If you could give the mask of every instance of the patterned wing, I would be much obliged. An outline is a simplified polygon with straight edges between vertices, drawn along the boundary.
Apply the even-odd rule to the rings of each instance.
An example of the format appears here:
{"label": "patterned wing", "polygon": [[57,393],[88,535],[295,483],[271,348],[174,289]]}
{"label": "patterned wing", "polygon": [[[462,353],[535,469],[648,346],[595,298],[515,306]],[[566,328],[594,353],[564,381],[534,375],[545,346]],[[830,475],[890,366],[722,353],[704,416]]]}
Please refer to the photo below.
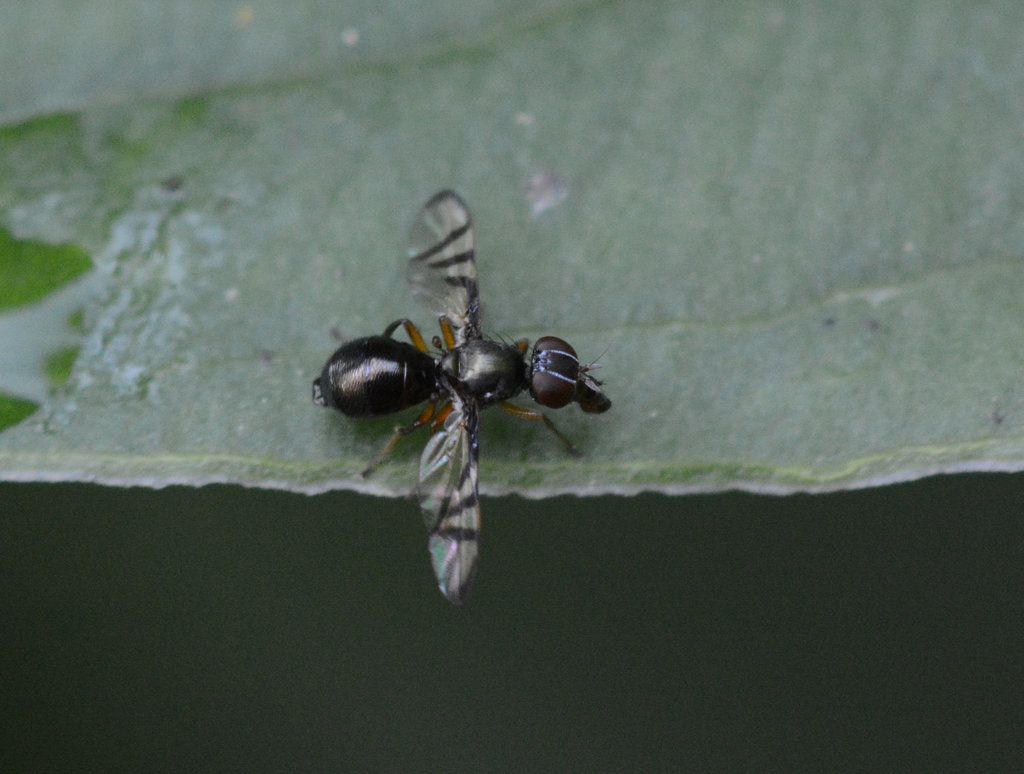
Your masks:
{"label": "patterned wing", "polygon": [[453,408],[441,428],[432,435],[421,457],[417,493],[429,535],[428,547],[434,572],[441,591],[450,602],[459,606],[467,600],[477,569],[480,511],[478,499],[478,410],[475,405],[463,403],[453,395]]}
{"label": "patterned wing", "polygon": [[409,236],[409,259],[407,277],[413,289],[436,313],[446,315],[454,328],[457,344],[480,335],[480,315],[476,265],[474,256],[472,223],[467,207],[460,197],[454,191],[446,190],[436,194],[423,206],[414,223]]}

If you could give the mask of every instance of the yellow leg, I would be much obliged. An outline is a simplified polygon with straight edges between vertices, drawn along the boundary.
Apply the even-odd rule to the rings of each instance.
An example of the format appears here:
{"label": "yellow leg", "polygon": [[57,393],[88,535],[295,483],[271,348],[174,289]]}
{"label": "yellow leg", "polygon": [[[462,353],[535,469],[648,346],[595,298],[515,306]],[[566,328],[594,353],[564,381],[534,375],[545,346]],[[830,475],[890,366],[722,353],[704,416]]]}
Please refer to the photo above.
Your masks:
{"label": "yellow leg", "polygon": [[437,403],[430,403],[413,423],[404,427],[397,427],[389,441],[371,464],[362,471],[362,477],[367,477],[381,464],[394,449],[400,439],[431,422]]}
{"label": "yellow leg", "polygon": [[451,324],[447,317],[443,315],[439,319],[439,324],[442,332],[444,344],[449,351],[455,347],[455,339]]}
{"label": "yellow leg", "polygon": [[416,325],[406,318],[401,318],[388,325],[383,334],[386,337],[392,337],[392,335],[399,325],[404,327],[410,340],[414,346],[422,352],[429,353],[427,346],[419,330]]}
{"label": "yellow leg", "polygon": [[576,457],[581,456],[580,453],[572,443],[558,430],[546,415],[538,411],[516,405],[507,401],[503,401],[500,405],[500,408],[511,415],[521,419],[543,422],[547,427],[566,447],[569,453]]}

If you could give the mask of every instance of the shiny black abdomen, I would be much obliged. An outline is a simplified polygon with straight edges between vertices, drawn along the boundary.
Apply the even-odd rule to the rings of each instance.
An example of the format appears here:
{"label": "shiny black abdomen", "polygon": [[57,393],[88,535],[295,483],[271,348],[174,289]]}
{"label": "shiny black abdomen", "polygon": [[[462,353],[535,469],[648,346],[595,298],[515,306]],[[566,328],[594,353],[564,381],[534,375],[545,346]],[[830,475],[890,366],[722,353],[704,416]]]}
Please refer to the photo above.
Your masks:
{"label": "shiny black abdomen", "polygon": [[318,404],[334,408],[351,417],[366,417],[392,413],[426,401],[437,388],[435,359],[408,343],[377,335],[350,341],[337,350],[325,365],[321,375],[313,384],[313,400]]}

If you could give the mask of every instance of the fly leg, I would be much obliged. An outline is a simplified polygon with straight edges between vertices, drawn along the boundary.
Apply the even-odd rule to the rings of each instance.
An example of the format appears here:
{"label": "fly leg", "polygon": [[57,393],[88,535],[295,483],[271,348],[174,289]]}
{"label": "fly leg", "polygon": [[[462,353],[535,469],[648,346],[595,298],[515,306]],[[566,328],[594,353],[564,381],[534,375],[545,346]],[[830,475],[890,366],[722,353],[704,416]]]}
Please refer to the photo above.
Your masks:
{"label": "fly leg", "polygon": [[393,338],[392,334],[400,325],[404,327],[411,342],[415,347],[421,351],[430,354],[427,346],[418,328],[412,321],[407,318],[400,318],[387,326],[383,333],[383,336]]}
{"label": "fly leg", "polygon": [[430,423],[435,411],[437,403],[433,402],[428,404],[416,420],[408,426],[397,427],[389,441],[371,464],[360,473],[364,478],[369,476],[387,457],[393,450],[401,438]]}
{"label": "fly leg", "polygon": [[546,426],[562,443],[570,454],[575,457],[580,457],[581,455],[577,448],[573,445],[571,441],[560,432],[546,415],[539,411],[519,406],[504,400],[499,404],[501,409],[512,416],[522,419],[543,422]]}

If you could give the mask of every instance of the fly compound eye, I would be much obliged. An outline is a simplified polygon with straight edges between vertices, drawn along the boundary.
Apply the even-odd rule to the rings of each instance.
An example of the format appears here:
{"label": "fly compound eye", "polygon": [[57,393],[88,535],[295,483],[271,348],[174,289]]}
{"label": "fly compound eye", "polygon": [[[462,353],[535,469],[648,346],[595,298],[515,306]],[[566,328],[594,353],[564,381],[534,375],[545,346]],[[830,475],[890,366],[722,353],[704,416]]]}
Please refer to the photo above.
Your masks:
{"label": "fly compound eye", "polygon": [[530,390],[532,398],[542,405],[551,408],[561,408],[573,401],[576,397],[577,384],[580,374],[580,366],[578,357],[574,349],[562,339],[548,336],[538,339],[533,350],[530,378]]}

